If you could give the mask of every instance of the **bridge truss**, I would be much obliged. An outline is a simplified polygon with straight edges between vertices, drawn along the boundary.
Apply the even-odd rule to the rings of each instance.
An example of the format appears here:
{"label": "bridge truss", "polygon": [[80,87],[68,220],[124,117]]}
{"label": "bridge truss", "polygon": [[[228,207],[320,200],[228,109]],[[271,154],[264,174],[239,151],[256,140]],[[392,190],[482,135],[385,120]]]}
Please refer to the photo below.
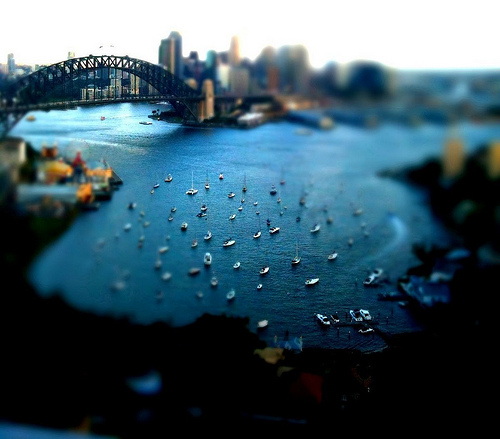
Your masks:
{"label": "bridge truss", "polygon": [[44,67],[22,78],[12,85],[0,103],[0,138],[5,136],[28,111],[66,108],[70,106],[92,105],[145,100],[159,100],[168,101],[181,119],[198,121],[199,105],[201,98],[197,91],[162,67],[145,61],[126,56],[102,55],[96,56],[91,55],[84,57],[71,59]]}

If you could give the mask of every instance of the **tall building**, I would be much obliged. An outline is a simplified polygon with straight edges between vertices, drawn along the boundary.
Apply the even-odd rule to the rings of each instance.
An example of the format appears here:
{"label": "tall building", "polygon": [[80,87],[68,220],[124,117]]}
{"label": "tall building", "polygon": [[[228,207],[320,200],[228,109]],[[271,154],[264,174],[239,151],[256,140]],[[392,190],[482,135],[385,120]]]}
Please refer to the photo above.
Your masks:
{"label": "tall building", "polygon": [[175,76],[181,79],[183,78],[183,67],[182,44],[182,38],[179,32],[175,31],[172,31],[168,38],[162,40],[159,49],[159,64],[164,67]]}
{"label": "tall building", "polygon": [[239,40],[238,36],[233,36],[231,39],[229,54],[229,65],[232,67],[238,67],[240,64],[241,59],[240,56],[240,47]]}
{"label": "tall building", "polygon": [[7,66],[7,72],[8,74],[12,74],[15,73],[16,67],[14,56],[13,52],[12,54],[11,52],[9,55],[8,53]]}

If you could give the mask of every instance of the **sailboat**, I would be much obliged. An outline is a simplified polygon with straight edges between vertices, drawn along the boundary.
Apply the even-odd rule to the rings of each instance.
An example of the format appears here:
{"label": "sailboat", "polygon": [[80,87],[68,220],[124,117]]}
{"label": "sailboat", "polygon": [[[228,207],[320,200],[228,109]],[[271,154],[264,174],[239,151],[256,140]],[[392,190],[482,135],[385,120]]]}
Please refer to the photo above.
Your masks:
{"label": "sailboat", "polygon": [[197,193],[198,191],[198,189],[195,189],[194,186],[194,175],[192,172],[192,183],[191,188],[186,191],[186,194],[191,195],[193,195]]}
{"label": "sailboat", "polygon": [[247,191],[246,180],[246,173],[244,176],[244,181],[242,191],[245,192]]}
{"label": "sailboat", "polygon": [[260,238],[261,234],[260,217],[259,215],[259,229],[254,233],[253,238],[256,239]]}
{"label": "sailboat", "polygon": [[296,254],[292,260],[291,263],[292,265],[296,265],[296,264],[300,263],[301,259],[298,253],[298,241],[296,244]]}
{"label": "sailboat", "polygon": [[206,190],[209,190],[210,189],[210,185],[208,176],[208,172],[207,174],[206,181],[204,186]]}
{"label": "sailboat", "polygon": [[[208,229],[205,235],[204,236],[204,240],[207,241],[211,239],[212,237],[212,231],[211,233],[210,228],[208,225]],[[208,221],[208,216],[206,217],[207,221]]]}

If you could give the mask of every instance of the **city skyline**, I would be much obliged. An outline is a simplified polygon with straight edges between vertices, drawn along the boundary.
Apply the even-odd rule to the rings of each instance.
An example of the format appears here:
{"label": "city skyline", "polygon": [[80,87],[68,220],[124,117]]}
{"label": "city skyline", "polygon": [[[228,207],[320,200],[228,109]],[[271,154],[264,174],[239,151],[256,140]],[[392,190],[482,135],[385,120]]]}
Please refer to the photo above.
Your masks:
{"label": "city skyline", "polygon": [[90,54],[127,55],[158,64],[158,46],[174,30],[182,35],[183,56],[187,57],[192,50],[198,52],[200,59],[205,60],[208,50],[229,51],[232,36],[239,36],[241,57],[253,61],[266,46],[277,48],[284,46],[301,44],[307,48],[311,68],[321,68],[329,62],[347,63],[358,60],[370,60],[399,69],[469,69],[500,68],[500,61],[491,47],[494,40],[495,18],[492,0],[477,0],[473,9],[447,1],[421,1],[417,7],[410,8],[392,0],[383,0],[375,3],[362,0],[341,4],[334,4],[311,0],[307,4],[291,1],[266,2],[258,0],[245,9],[226,0],[216,0],[208,4],[197,0],[185,4],[161,5],[139,9],[100,3],[90,0],[84,6],[64,3],[54,0],[49,11],[45,6],[28,0],[28,7],[21,9],[11,1],[0,7],[4,18],[0,33],[0,63],[6,64],[8,54],[12,52],[18,65],[50,64],[65,60],[69,51],[75,53],[76,58]]}

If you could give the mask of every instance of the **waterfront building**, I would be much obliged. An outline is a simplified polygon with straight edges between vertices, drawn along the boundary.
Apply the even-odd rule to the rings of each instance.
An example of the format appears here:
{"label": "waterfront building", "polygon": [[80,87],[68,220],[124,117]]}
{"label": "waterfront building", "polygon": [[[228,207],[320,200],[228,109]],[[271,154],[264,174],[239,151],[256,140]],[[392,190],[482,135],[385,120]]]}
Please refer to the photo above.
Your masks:
{"label": "waterfront building", "polygon": [[204,97],[204,100],[200,102],[200,119],[203,120],[213,118],[215,114],[214,107],[215,100],[214,97],[214,89],[213,82],[209,79],[204,79],[202,87],[202,93]]}
{"label": "waterfront building", "polygon": [[11,75],[12,75],[15,73],[16,69],[16,67],[14,55],[13,53],[9,53],[8,55],[7,64],[7,73]]}

